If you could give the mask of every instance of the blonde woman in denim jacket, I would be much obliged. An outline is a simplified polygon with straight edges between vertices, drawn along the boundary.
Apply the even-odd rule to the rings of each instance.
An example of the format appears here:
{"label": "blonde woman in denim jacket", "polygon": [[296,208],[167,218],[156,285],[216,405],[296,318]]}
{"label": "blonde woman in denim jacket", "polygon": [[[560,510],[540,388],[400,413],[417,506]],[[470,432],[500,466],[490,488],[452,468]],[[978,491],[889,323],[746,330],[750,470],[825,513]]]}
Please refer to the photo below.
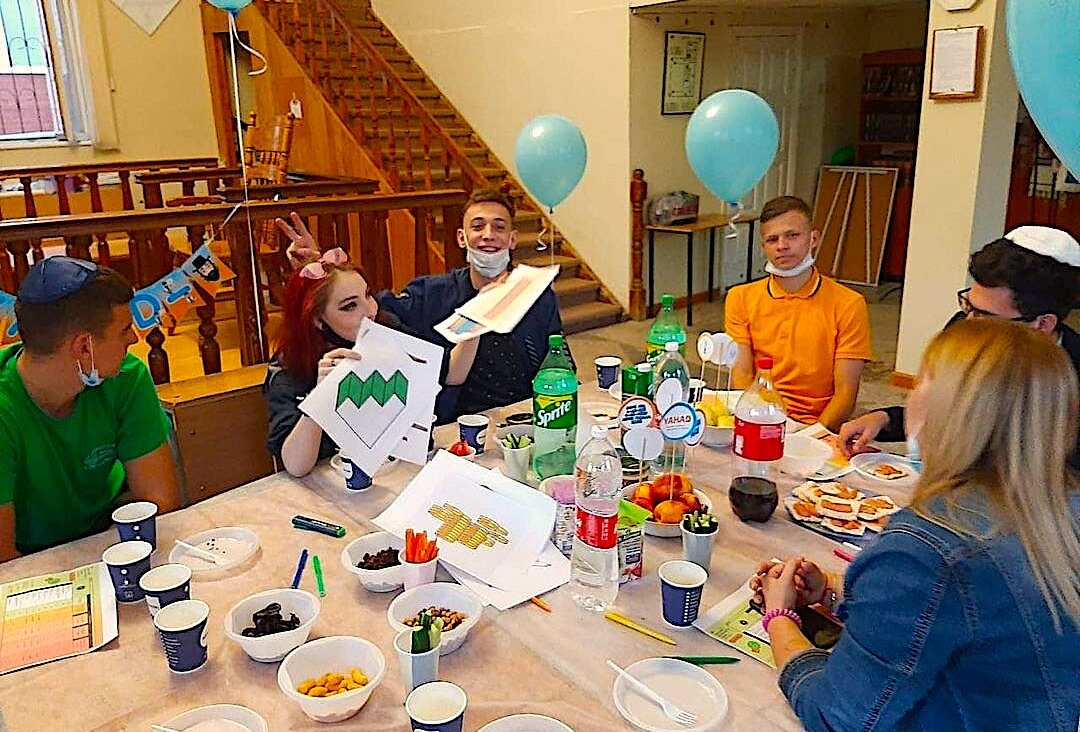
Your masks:
{"label": "blonde woman in denim jacket", "polygon": [[[767,625],[780,673],[779,685],[809,732],[884,732],[893,730],[1027,732],[1076,732],[1080,723],[1080,499],[1076,475],[1066,464],[1077,438],[1077,375],[1060,347],[1021,324],[981,320],[959,323],[938,335],[929,346],[907,409],[908,434],[917,434],[925,466],[913,506],[895,515],[879,539],[857,557],[842,580],[828,576],[803,557],[761,567],[753,585],[773,616]],[[837,603],[846,628],[832,654],[814,649],[785,610],[820,601]]]}

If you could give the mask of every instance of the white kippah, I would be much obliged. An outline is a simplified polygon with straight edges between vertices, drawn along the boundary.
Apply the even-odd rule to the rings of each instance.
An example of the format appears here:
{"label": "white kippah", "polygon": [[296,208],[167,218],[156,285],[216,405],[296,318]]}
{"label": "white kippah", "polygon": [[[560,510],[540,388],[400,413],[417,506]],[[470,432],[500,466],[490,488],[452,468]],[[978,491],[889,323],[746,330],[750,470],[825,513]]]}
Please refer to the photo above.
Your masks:
{"label": "white kippah", "polygon": [[1006,234],[1005,238],[1022,247],[1038,254],[1050,257],[1064,264],[1074,267],[1080,267],[1080,243],[1068,233],[1062,230],[1050,227],[1029,225],[1019,227]]}

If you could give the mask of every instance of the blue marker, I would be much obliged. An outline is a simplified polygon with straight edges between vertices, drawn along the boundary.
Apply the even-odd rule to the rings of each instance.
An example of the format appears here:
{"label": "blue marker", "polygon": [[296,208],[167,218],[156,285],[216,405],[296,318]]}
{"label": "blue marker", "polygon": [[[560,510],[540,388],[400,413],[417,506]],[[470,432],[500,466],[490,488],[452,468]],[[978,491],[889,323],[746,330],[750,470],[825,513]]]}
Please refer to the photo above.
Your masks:
{"label": "blue marker", "polygon": [[298,588],[304,571],[306,566],[308,555],[308,551],[305,547],[300,554],[297,567],[291,586],[292,590]]}

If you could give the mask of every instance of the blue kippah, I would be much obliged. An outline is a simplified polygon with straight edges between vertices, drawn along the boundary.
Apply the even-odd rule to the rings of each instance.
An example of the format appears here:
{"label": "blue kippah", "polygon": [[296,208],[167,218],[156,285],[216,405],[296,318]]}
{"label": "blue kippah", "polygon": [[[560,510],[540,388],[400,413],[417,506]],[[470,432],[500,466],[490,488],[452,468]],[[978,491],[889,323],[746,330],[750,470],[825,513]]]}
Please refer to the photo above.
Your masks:
{"label": "blue kippah", "polygon": [[32,266],[19,288],[17,300],[28,303],[46,303],[55,301],[75,293],[99,274],[99,268],[95,263],[65,256],[46,257]]}

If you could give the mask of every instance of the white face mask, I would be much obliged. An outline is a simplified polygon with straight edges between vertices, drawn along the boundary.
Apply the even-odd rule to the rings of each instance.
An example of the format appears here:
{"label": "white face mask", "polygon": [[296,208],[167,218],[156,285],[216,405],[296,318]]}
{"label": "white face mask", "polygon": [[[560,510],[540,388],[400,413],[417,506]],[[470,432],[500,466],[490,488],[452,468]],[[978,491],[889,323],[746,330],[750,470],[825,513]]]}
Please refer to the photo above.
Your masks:
{"label": "white face mask", "polygon": [[91,339],[90,343],[91,367],[89,372],[84,372],[81,364],[78,360],[76,364],[79,377],[83,384],[87,387],[96,387],[101,385],[104,379],[101,376],[95,364],[92,341]]}
{"label": "white face mask", "polygon": [[915,469],[921,472],[923,466],[920,447],[916,435],[909,435],[906,441],[908,461],[915,467]]}
{"label": "white face mask", "polygon": [[467,251],[467,256],[471,266],[481,275],[486,278],[493,278],[505,271],[510,261],[510,250],[506,249],[490,253],[477,250],[470,247]]}
{"label": "white face mask", "polygon": [[770,262],[767,262],[764,268],[767,273],[780,277],[794,277],[803,274],[813,266],[815,262],[815,258],[812,252],[808,252],[805,258],[799,264],[792,268],[788,269],[781,269],[777,267]]}

